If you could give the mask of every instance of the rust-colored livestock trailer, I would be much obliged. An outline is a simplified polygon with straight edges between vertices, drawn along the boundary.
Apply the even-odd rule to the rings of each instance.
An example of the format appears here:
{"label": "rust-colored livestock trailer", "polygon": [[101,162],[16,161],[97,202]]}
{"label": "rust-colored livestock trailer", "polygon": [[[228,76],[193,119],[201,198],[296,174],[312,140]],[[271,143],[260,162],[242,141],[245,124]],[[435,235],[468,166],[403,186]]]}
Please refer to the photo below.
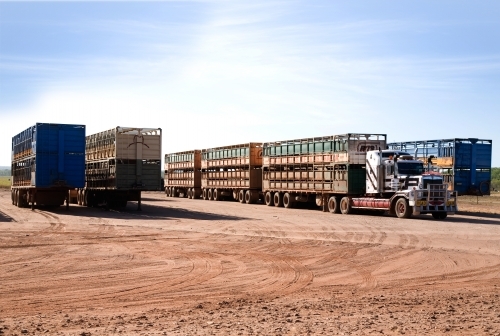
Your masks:
{"label": "rust-colored livestock trailer", "polygon": [[164,172],[165,190],[166,195],[170,197],[187,197],[190,199],[196,199],[200,197],[202,192],[201,189],[201,149],[168,154],[165,155],[165,168]]}
{"label": "rust-colored livestock trailer", "polygon": [[282,206],[290,208],[297,202],[303,202],[314,201],[326,211],[329,205],[329,200],[333,197],[334,201],[343,195],[355,194],[363,194],[365,190],[366,168],[366,152],[372,150],[386,149],[386,134],[354,134],[347,134],[263,143],[263,184],[264,202],[269,206]]}
{"label": "rust-colored livestock trailer", "polygon": [[225,199],[232,199],[240,201],[242,203],[254,203],[258,201],[260,197],[262,188],[262,143],[257,143],[256,142],[243,144],[206,149],[202,150],[202,160],[201,158],[202,175],[201,182],[203,199],[219,201]]}
{"label": "rust-colored livestock trailer", "polygon": [[76,202],[81,205],[90,206],[104,205],[106,207],[125,207],[128,201],[137,201],[139,211],[141,207],[141,191],[161,190],[161,128],[151,128],[116,127],[115,128],[87,136],[86,138],[85,187],[77,190]]}

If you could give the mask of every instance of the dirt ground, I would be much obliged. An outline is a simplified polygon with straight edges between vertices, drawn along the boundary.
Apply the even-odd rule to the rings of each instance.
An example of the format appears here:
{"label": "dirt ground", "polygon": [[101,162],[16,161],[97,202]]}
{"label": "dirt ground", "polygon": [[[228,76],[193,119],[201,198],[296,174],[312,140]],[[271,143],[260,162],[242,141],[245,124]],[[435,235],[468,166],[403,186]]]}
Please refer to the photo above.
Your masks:
{"label": "dirt ground", "polygon": [[500,215],[488,214],[455,215],[439,222],[426,215],[406,220],[388,216],[335,215],[310,209],[289,209],[225,202],[167,198],[161,193],[144,193],[143,212],[136,212],[133,202],[123,211],[107,211],[103,209],[72,206],[68,212],[63,208],[42,210],[18,209],[11,204],[9,190],[0,190],[0,335],[401,335],[500,335]]}

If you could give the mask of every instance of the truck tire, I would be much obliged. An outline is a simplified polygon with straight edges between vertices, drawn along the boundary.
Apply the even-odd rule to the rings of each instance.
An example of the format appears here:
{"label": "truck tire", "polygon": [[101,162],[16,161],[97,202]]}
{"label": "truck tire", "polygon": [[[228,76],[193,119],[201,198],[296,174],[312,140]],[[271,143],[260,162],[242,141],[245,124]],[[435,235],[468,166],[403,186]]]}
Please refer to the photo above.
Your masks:
{"label": "truck tire", "polygon": [[447,213],[445,212],[434,212],[433,211],[432,216],[434,219],[443,220],[447,218]]}
{"label": "truck tire", "polygon": [[207,194],[208,200],[212,201],[214,199],[213,196],[213,189],[208,189]]}
{"label": "truck tire", "polygon": [[235,201],[239,201],[239,191],[237,189],[233,189],[232,194],[233,192],[233,200]]}
{"label": "truck tire", "polygon": [[274,195],[273,200],[274,198],[274,205],[277,207],[283,207],[283,194],[279,192],[275,192]]}
{"label": "truck tire", "polygon": [[88,195],[88,191],[86,190],[82,190],[82,205],[84,206],[88,206],[87,199]]}
{"label": "truck tire", "polygon": [[221,196],[221,191],[217,189],[214,189],[213,192],[213,197],[215,201],[221,201],[222,195]]}
{"label": "truck tire", "polygon": [[253,204],[257,202],[259,198],[259,196],[258,192],[250,190],[248,190],[245,194],[245,203],[249,204]]}
{"label": "truck tire", "polygon": [[188,199],[192,199],[191,189],[189,187],[186,192],[187,193],[187,197]]}
{"label": "truck tire", "polygon": [[411,216],[412,210],[406,198],[402,197],[396,201],[395,210],[396,214],[398,218],[410,218]]}
{"label": "truck tire", "polygon": [[242,189],[242,190],[239,191],[239,199],[238,199],[240,203],[244,203],[245,201],[245,197],[246,191]]}
{"label": "truck tire", "polygon": [[245,203],[247,204],[251,204],[251,191],[249,190],[245,192]]}
{"label": "truck tire", "polygon": [[20,190],[16,189],[14,195],[14,205],[17,206],[18,206],[19,198],[19,191]]}
{"label": "truck tire", "polygon": [[293,195],[288,192],[283,195],[283,206],[286,208],[293,208],[294,203],[293,199]]}
{"label": "truck tire", "polygon": [[207,189],[202,189],[202,199],[204,200],[208,200],[208,198]]}
{"label": "truck tire", "polygon": [[12,205],[15,205],[15,189],[12,189],[11,192],[11,197]]}
{"label": "truck tire", "polygon": [[352,208],[351,203],[349,197],[346,196],[342,198],[340,202],[340,210],[342,214],[351,214],[352,212]]}
{"label": "truck tire", "polygon": [[340,214],[340,201],[338,197],[336,196],[331,196],[328,201],[328,208],[329,212],[338,214],[339,212]]}
{"label": "truck tire", "polygon": [[268,191],[269,192],[266,192],[264,199],[266,205],[269,206],[273,206],[274,204],[274,196],[272,192]]}
{"label": "truck tire", "polygon": [[25,200],[26,191],[22,190],[21,190],[19,194],[19,207],[21,208],[25,208],[27,205],[26,198]]}

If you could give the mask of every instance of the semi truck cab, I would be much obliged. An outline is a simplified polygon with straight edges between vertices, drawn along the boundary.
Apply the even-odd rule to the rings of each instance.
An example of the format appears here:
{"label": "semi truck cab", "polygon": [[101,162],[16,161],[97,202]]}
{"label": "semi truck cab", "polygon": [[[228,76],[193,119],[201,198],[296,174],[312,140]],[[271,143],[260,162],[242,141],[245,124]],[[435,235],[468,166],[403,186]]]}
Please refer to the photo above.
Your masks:
{"label": "semi truck cab", "polygon": [[443,176],[438,173],[425,171],[424,162],[415,159],[409,153],[396,150],[367,151],[366,168],[366,192],[368,196],[386,199],[390,199],[390,212],[405,218],[415,215],[431,213],[434,218],[443,219],[457,211],[456,201],[457,197],[456,193],[448,190],[448,185],[443,182]]}

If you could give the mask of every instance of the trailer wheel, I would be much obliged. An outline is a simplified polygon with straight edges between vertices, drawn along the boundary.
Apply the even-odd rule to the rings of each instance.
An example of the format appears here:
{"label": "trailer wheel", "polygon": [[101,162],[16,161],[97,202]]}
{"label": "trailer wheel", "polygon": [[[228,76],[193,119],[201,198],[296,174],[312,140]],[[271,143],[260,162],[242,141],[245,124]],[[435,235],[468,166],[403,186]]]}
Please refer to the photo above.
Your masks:
{"label": "trailer wheel", "polygon": [[257,192],[250,190],[248,190],[245,194],[245,203],[249,204],[253,204],[256,203],[259,197]]}
{"label": "trailer wheel", "polygon": [[213,200],[213,189],[208,189],[207,194],[208,200]]}
{"label": "trailer wheel", "polygon": [[447,218],[447,213],[445,212],[434,212],[433,211],[432,216],[434,219],[443,220]]}
{"label": "trailer wheel", "polygon": [[273,206],[274,204],[274,196],[272,192],[268,191],[269,192],[266,192],[264,201],[267,206]]}
{"label": "trailer wheel", "polygon": [[406,198],[402,197],[396,201],[395,211],[398,218],[409,218],[411,215],[412,210],[407,201]]}
{"label": "trailer wheel", "polygon": [[340,205],[339,198],[335,196],[331,196],[328,201],[328,208],[329,212],[338,214],[339,212],[340,214]]}
{"label": "trailer wheel", "polygon": [[15,193],[15,189],[12,189],[11,192],[11,197],[12,205],[15,205],[15,195],[14,197]]}
{"label": "trailer wheel", "polygon": [[19,202],[18,204],[19,200],[19,191],[17,188],[15,191],[14,200],[15,206],[18,206]]}
{"label": "trailer wheel", "polygon": [[23,208],[25,207],[25,198],[24,200],[25,191],[21,190],[19,192],[18,207]]}
{"label": "trailer wheel", "polygon": [[286,208],[293,208],[294,203],[293,199],[293,195],[288,192],[283,195],[283,206]]}
{"label": "trailer wheel", "polygon": [[213,197],[215,201],[221,201],[221,191],[217,189],[214,189],[213,193]]}
{"label": "trailer wheel", "polygon": [[208,200],[207,189],[203,189],[202,192],[202,196],[203,200]]}
{"label": "trailer wheel", "polygon": [[187,198],[190,199],[192,198],[191,191],[192,190],[188,188],[186,192],[187,194]]}
{"label": "trailer wheel", "polygon": [[21,191],[20,194],[19,199],[20,207],[25,208],[28,206],[27,197],[27,191]]}
{"label": "trailer wheel", "polygon": [[275,192],[274,195],[273,199],[274,201],[274,205],[277,207],[283,207],[283,194],[279,192]]}
{"label": "trailer wheel", "polygon": [[85,202],[87,207],[92,207],[93,205],[92,203],[93,199],[92,194],[87,190],[85,194]]}
{"label": "trailer wheel", "polygon": [[239,201],[239,191],[237,189],[233,189],[232,194],[233,192],[233,200],[235,201]]}
{"label": "trailer wheel", "polygon": [[244,203],[245,201],[245,195],[246,191],[242,189],[242,190],[239,191],[239,197],[238,199],[240,203]]}
{"label": "trailer wheel", "polygon": [[88,206],[88,191],[84,189],[83,191],[82,189],[82,205],[84,206]]}
{"label": "trailer wheel", "polygon": [[345,196],[347,197],[343,197],[340,202],[340,210],[342,214],[351,214],[352,212],[352,208],[351,203],[349,197]]}

